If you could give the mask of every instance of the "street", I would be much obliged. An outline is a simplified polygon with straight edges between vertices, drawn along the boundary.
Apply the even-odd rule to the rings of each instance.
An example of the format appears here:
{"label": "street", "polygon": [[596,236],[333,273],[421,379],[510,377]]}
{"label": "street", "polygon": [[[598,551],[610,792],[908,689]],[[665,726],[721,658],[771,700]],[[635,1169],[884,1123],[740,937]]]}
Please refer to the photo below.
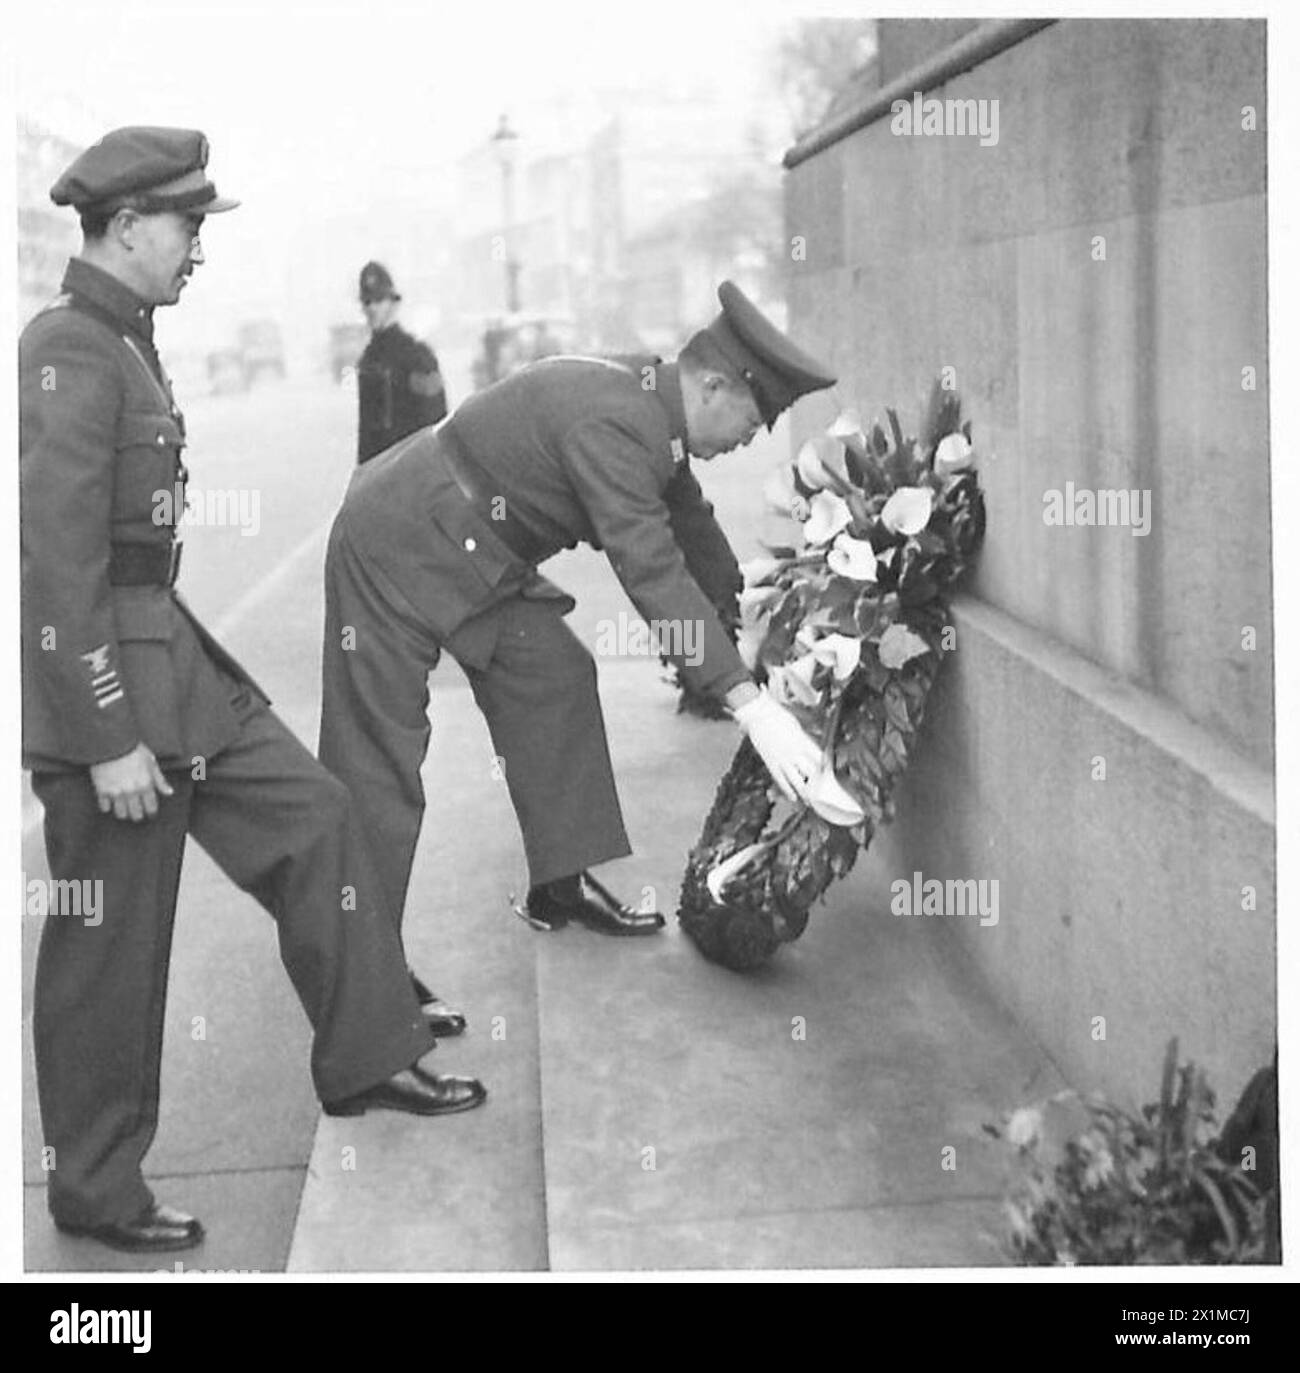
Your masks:
{"label": "street", "polygon": [[[191,845],[182,881],[168,1005],[160,1129],[146,1168],[156,1194],[201,1216],[209,1239],[175,1264],[137,1259],[55,1233],[46,1214],[28,1017],[38,918],[26,917],[24,1097],[27,1268],[35,1269],[402,1271],[844,1267],[999,1263],[1001,1163],[979,1127],[1007,1107],[1060,1086],[1048,1062],[988,997],[936,926],[890,919],[886,878],[866,859],[814,914],[806,935],[758,973],[741,977],[705,962],[673,919],[681,870],[738,737],[733,725],[680,716],[655,658],[600,658],[598,667],[614,759],[635,856],[599,874],[631,905],[652,899],[670,922],[656,939],[612,940],[574,926],[553,936],[532,932],[508,907],[527,887],[521,843],[485,728],[456,664],[446,658],[432,677],[433,742],[425,776],[429,804],[404,927],[414,967],[471,1022],[466,1036],[439,1044],[437,1070],[481,1076],[491,1095],[481,1111],[428,1121],[382,1112],[360,1118],[322,1119],[307,1077],[307,1025],[277,958],[274,930],[264,913]],[[192,488],[239,495],[195,505],[244,522],[187,527],[181,590],[195,611],[260,682],[289,726],[315,749],[324,537],[353,466],[354,393],[324,381],[269,384],[246,395],[178,399],[186,411]],[[785,427],[699,472],[742,559],[757,551],[763,475],[789,452]],[[584,549],[550,561],[544,572],[578,598],[573,629],[594,650],[602,624],[632,609],[602,557]],[[25,873],[47,873],[38,829],[24,836]],[[946,1147],[956,1147],[957,1167],[940,1166]]]}

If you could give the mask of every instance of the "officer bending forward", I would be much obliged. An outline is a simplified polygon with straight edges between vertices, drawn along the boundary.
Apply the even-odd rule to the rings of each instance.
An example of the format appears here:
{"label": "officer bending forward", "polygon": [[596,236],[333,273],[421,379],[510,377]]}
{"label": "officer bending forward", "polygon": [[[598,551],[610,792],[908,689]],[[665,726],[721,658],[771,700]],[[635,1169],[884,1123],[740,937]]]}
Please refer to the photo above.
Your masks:
{"label": "officer bending forward", "polygon": [[[562,356],[539,361],[466,400],[449,418],[398,443],[356,471],[332,530],[327,556],[320,759],[354,792],[393,910],[403,910],[424,807],[420,770],[429,742],[427,675],[445,650],[463,666],[500,757],[523,837],[532,882],[522,914],[538,929],[555,930],[573,919],[612,935],[640,935],[663,927],[661,914],[629,911],[589,876],[588,868],[630,853],[614,782],[591,656],[562,620],[575,602],[537,574],[537,564],[580,541],[601,549],[644,620],[701,625],[703,648],[697,666],[677,659],[692,687],[725,701],[786,794],[802,793],[819,768],[819,752],[791,713],[755,685],[700,584],[706,563],[730,551],[688,466],[688,454],[707,460],[747,442],[802,394],[835,384],[833,375],[779,332],[732,283],[720,286],[721,315],[690,340],[675,364]],[[674,528],[691,529],[679,545]]]}
{"label": "officer bending forward", "polygon": [[418,1061],[434,1044],[434,1030],[413,994],[394,925],[355,832],[350,797],[267,708],[265,695],[199,624],[175,592],[184,425],[153,344],[153,310],[176,302],[202,256],[198,236],[205,215],[232,209],[206,177],[207,141],[198,131],[129,127],[109,134],[77,159],[50,191],[54,202],[80,210],[85,247],[67,268],[62,295],[23,330],[20,347],[24,759],[43,807],[48,862],[55,881],[103,883],[98,924],[51,912],[44,924],[35,975],[34,1040],[44,1143],[52,1152],[47,1201],[58,1228],[126,1250],[152,1252],[190,1248],[204,1237],[199,1220],[155,1201],[141,1168],[157,1127],[164,1006],[173,923],[185,838],[192,835],[229,877],[277,920],[281,957],[313,1028],[312,1075],[327,1112],[352,1115],[378,1106],[426,1115],[465,1110],[485,1099],[477,1080],[431,1075]]}

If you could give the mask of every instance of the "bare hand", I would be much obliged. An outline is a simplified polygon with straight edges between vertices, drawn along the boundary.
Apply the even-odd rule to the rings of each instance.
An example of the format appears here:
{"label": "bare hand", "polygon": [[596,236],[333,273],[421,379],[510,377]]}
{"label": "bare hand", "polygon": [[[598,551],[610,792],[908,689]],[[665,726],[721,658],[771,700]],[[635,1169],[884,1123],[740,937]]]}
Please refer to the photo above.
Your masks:
{"label": "bare hand", "polygon": [[100,811],[105,814],[111,810],[118,819],[138,822],[156,815],[158,808],[158,793],[169,797],[174,794],[153,753],[144,743],[140,743],[131,752],[116,759],[91,765],[90,772]]}

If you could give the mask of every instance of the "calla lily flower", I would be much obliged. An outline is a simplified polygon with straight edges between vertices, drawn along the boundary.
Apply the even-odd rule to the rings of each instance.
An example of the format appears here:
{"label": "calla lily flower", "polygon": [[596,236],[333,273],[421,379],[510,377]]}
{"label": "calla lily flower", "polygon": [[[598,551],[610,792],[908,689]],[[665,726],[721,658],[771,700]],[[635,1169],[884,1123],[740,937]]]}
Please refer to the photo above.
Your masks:
{"label": "calla lily flower", "polygon": [[974,450],[964,434],[958,432],[947,435],[937,446],[934,463],[936,471],[943,475],[947,475],[969,470],[974,466]]}
{"label": "calla lily flower", "polygon": [[819,705],[821,698],[820,694],[812,685],[812,678],[817,666],[817,661],[812,652],[808,652],[792,663],[768,668],[769,683],[783,704]]}
{"label": "calla lily flower", "polygon": [[859,412],[850,407],[841,411],[827,431],[828,435],[842,441],[860,455],[865,453],[867,440]]}
{"label": "calla lily flower", "polygon": [[807,800],[819,816],[834,825],[848,827],[858,824],[865,818],[866,811],[849,792],[841,785],[831,767],[825,765],[808,790]]}
{"label": "calla lily flower", "polygon": [[807,519],[807,500],[794,486],[794,471],[790,463],[783,463],[765,481],[762,488],[764,498],[771,510],[789,518]]}
{"label": "calla lily flower", "polygon": [[841,497],[820,490],[812,499],[810,515],[804,525],[804,537],[808,544],[826,544],[851,523],[852,513],[847,503]]}
{"label": "calla lily flower", "polygon": [[844,465],[843,443],[827,434],[808,439],[800,448],[796,458],[796,465],[800,477],[806,487],[814,492],[827,487],[842,489],[847,483],[847,471]]}
{"label": "calla lily flower", "polygon": [[769,581],[784,565],[781,559],[758,557],[739,565],[746,588],[758,587]]}
{"label": "calla lily flower", "polygon": [[782,594],[780,587],[748,587],[741,592],[738,598],[740,616],[742,624],[753,624],[765,613],[765,608]]}
{"label": "calla lily flower", "polygon": [[880,516],[882,523],[893,532],[910,536],[918,533],[925,528],[931,517],[933,506],[933,493],[929,487],[900,487],[886,501]]}
{"label": "calla lily flower", "polygon": [[723,901],[722,892],[726,885],[739,872],[765,851],[770,846],[763,843],[755,843],[746,846],[731,855],[716,866],[707,874],[706,885],[714,901],[720,905]]}
{"label": "calla lily flower", "polygon": [[814,656],[819,663],[832,665],[834,679],[840,681],[848,680],[860,661],[861,645],[859,640],[839,633],[831,633],[816,642],[812,650]]}
{"label": "calla lily flower", "polygon": [[899,669],[912,659],[930,651],[928,644],[921,638],[902,624],[893,623],[882,634],[878,647],[878,654],[882,665],[891,670]]}
{"label": "calla lily flower", "polygon": [[827,556],[827,563],[831,570],[840,575],[859,581],[875,581],[877,574],[877,556],[870,542],[852,537],[846,533],[839,533]]}

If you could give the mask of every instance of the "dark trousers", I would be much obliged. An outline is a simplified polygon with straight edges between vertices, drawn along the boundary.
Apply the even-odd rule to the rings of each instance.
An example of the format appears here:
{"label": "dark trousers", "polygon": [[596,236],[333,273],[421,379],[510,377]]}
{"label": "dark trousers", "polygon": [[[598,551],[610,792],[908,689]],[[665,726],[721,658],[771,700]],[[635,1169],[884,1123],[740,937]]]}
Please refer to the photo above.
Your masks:
{"label": "dark trousers", "polygon": [[[430,741],[428,676],[445,648],[462,664],[487,724],[521,829],[532,884],[542,883],[630,853],[614,781],[592,657],[564,622],[561,613],[573,603],[515,594],[483,610],[467,628],[444,644],[411,601],[357,548],[340,520],[332,533],[326,564],[326,605],[320,760],[348,786],[363,813],[372,853],[400,919],[425,806],[421,769]],[[461,652],[458,641],[473,645],[473,653]]]}
{"label": "dark trousers", "polygon": [[93,926],[72,915],[50,913],[43,928],[35,978],[34,1041],[45,1145],[54,1149],[48,1204],[58,1220],[81,1226],[128,1221],[152,1202],[141,1165],[156,1132],[165,998],[176,899],[186,835],[190,834],[232,880],[259,901],[277,922],[281,958],[314,1030],[311,1069],[318,1094],[325,1101],[349,1096],[412,1063],[434,1045],[415,998],[391,915],[357,836],[349,795],[269,710],[232,681],[232,695],[243,728],[234,743],[206,762],[206,779],[194,781],[189,772],[167,772],[175,795],[162,798],[155,818],[136,823],[100,813],[87,771],[34,773],[33,788],[45,807],[45,835],[51,873],[55,879],[103,881],[102,922]]}

